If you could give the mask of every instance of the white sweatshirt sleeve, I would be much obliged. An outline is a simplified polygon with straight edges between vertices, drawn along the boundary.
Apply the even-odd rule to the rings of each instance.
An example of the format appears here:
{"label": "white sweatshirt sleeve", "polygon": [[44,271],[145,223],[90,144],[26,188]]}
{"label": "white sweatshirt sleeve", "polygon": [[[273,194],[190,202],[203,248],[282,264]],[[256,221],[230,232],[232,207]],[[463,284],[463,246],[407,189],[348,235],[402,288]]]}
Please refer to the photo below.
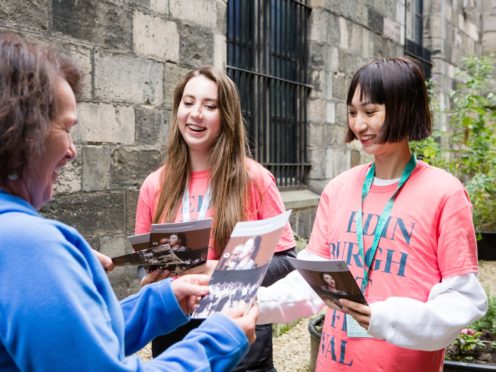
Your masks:
{"label": "white sweatshirt sleeve", "polygon": [[391,297],[385,300],[371,304],[371,318],[368,333],[374,337],[383,339],[395,345],[411,349],[430,351],[442,349],[451,343],[460,332],[464,328],[474,321],[481,318],[487,311],[487,297],[474,272],[469,274],[445,278],[439,283],[433,286],[425,303],[414,299],[403,297]]}
{"label": "white sweatshirt sleeve", "polygon": [[[268,287],[260,287],[257,293],[257,300],[259,308],[259,314],[257,324],[278,323],[284,323],[289,322],[316,314],[325,304],[296,269],[285,277]],[[326,260],[323,258],[311,253],[304,249],[298,253],[297,258],[307,260]]]}

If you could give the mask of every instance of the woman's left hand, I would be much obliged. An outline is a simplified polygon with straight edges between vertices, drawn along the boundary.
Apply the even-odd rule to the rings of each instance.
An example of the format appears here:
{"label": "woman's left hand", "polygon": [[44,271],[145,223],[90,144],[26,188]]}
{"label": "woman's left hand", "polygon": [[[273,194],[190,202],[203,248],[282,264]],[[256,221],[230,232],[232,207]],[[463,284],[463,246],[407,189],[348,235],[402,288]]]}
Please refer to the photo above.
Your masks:
{"label": "woman's left hand", "polygon": [[210,277],[207,275],[193,274],[180,277],[172,281],[171,286],[179,304],[185,314],[190,314],[195,308],[202,296],[205,296],[208,292],[208,284]]}
{"label": "woman's left hand", "polygon": [[342,311],[347,314],[353,317],[361,326],[367,330],[370,324],[371,316],[371,310],[369,306],[357,302],[349,301],[351,300],[340,299],[339,301],[342,306]]}

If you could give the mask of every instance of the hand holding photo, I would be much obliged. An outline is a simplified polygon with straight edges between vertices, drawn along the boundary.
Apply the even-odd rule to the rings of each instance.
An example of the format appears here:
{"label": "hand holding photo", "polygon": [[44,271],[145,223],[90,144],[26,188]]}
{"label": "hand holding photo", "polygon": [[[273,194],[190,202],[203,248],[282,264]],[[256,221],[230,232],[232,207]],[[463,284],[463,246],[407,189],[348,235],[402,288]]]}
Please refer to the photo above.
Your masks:
{"label": "hand holding photo", "polygon": [[291,258],[289,258],[290,261],[312,288],[321,298],[328,307],[340,310],[342,307],[338,300],[344,298],[356,302],[367,304],[366,300],[346,264],[344,260],[312,261],[308,261]]}
{"label": "hand holding photo", "polygon": [[288,222],[290,210],[277,216],[265,220],[238,222],[235,227],[220,260],[209,282],[209,294],[202,299],[193,313],[191,318],[205,318],[214,313],[221,312],[225,309],[241,306],[247,311],[254,302],[257,290],[261,283],[265,274],[282,230]]}

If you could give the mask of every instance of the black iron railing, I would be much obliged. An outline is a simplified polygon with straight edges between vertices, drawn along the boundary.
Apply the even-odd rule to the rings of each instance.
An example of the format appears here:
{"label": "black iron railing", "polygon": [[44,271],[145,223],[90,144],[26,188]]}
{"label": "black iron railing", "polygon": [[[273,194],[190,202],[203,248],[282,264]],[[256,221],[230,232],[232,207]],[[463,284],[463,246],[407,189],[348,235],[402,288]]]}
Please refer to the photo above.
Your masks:
{"label": "black iron railing", "polygon": [[310,165],[306,158],[306,105],[310,87],[307,83],[307,26],[310,10],[306,1],[286,0],[228,0],[227,32],[227,72],[237,85],[240,92],[243,114],[247,126],[250,148],[254,157],[271,171],[276,178],[280,187],[294,188],[303,186]]}

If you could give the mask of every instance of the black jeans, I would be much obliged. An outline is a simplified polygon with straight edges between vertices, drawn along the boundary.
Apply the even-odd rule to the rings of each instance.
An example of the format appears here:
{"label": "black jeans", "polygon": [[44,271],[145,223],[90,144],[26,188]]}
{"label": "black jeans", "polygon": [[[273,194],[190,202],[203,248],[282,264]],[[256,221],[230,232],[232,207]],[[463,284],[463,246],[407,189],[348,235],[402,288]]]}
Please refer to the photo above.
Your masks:
{"label": "black jeans", "polygon": [[[250,372],[270,372],[275,371],[273,364],[272,351],[272,324],[256,325],[256,341],[251,345],[249,350],[245,357],[233,371],[239,372],[243,371]],[[296,252],[295,247],[285,251],[275,253],[270,263],[266,274],[261,286],[269,286],[295,269],[286,257],[296,257]],[[177,342],[182,340],[191,330],[199,326],[203,320],[194,319],[172,332],[166,335],[155,338],[152,342],[152,355],[155,357]]]}

